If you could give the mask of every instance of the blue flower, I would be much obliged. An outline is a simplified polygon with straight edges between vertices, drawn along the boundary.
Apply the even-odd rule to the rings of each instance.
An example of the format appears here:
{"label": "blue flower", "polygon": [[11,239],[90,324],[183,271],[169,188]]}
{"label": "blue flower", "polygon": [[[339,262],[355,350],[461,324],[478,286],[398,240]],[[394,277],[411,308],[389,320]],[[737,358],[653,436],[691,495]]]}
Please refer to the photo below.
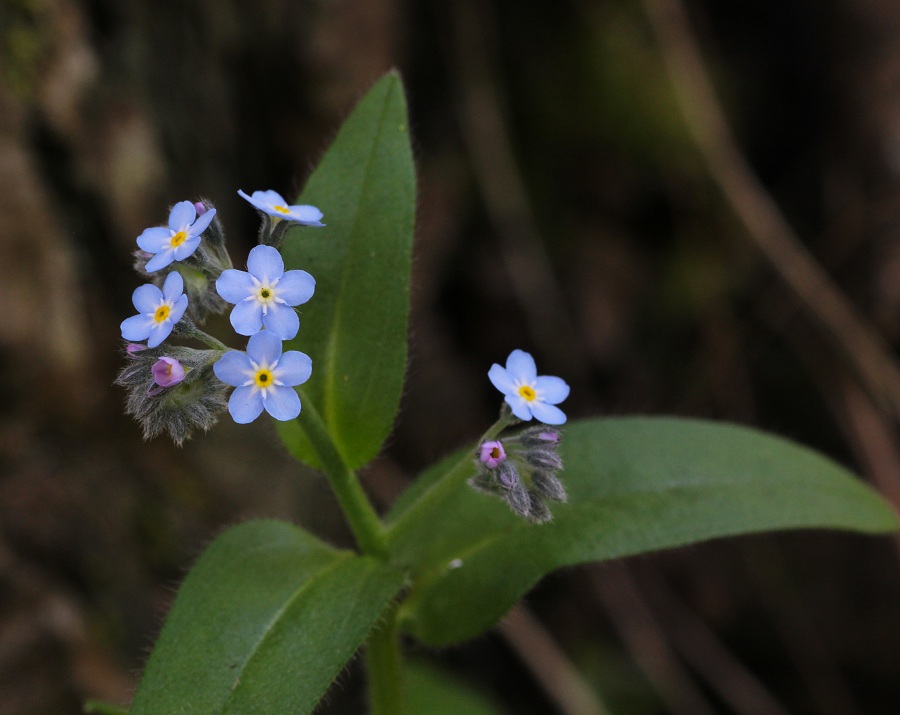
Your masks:
{"label": "blue flower", "polygon": [[230,316],[231,324],[240,335],[252,336],[264,327],[282,340],[289,340],[296,336],[299,329],[299,318],[292,307],[307,302],[314,292],[316,282],[309,273],[301,270],[284,271],[283,259],[276,248],[261,245],[253,248],[248,257],[248,272],[234,269],[226,269],[216,281],[217,292],[227,302],[235,304]]}
{"label": "blue flower", "polygon": [[192,255],[200,244],[200,235],[209,225],[216,213],[215,209],[210,209],[198,217],[196,206],[189,201],[182,201],[173,206],[169,216],[168,227],[155,227],[146,229],[137,239],[137,244],[143,250],[154,255],[145,266],[146,272],[152,272],[168,266],[174,261],[180,261]]}
{"label": "blue flower", "polygon": [[498,364],[493,364],[488,373],[489,378],[493,385],[505,395],[505,400],[515,416],[522,420],[529,420],[533,417],[546,424],[556,425],[565,423],[566,415],[558,408],[554,406],[567,398],[570,388],[561,378],[552,376],[538,376],[534,360],[530,354],[520,350],[514,350],[508,357],[505,369]]}
{"label": "blue flower", "polygon": [[176,270],[167,276],[162,290],[152,284],[145,284],[135,290],[132,297],[134,307],[138,310],[138,314],[127,319],[121,323],[121,334],[124,339],[131,341],[147,340],[147,346],[151,348],[156,347],[166,339],[175,325],[182,317],[188,305],[188,297],[183,294],[184,285],[182,277]]}
{"label": "blue flower", "polygon": [[287,201],[279,194],[273,190],[261,191],[254,191],[251,196],[239,189],[238,194],[260,211],[277,218],[293,221],[306,226],[325,226],[320,220],[324,215],[316,206],[307,205],[288,205]]}
{"label": "blue flower", "polygon": [[274,418],[282,421],[294,419],[299,415],[301,408],[299,397],[293,387],[307,381],[311,375],[312,363],[308,356],[298,351],[289,351],[282,354],[282,344],[276,335],[267,330],[256,333],[250,338],[246,352],[228,351],[213,366],[215,374],[222,382],[236,387],[229,400],[228,409],[236,423],[245,424],[253,421],[265,410]]}

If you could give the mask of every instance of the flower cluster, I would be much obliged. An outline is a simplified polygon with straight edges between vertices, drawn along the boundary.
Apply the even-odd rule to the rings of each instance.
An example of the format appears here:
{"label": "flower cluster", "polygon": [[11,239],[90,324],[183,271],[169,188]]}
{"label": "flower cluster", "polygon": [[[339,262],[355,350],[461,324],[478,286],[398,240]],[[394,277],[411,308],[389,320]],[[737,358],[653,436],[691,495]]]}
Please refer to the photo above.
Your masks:
{"label": "flower cluster", "polygon": [[[546,504],[547,500],[565,502],[568,494],[556,475],[564,466],[556,450],[561,437],[561,432],[553,427],[532,427],[511,436],[482,442],[476,450],[477,475],[468,482],[476,490],[498,496],[505,500],[513,512],[530,521],[538,523],[549,521],[553,516]],[[491,382],[503,395],[508,423],[535,419],[547,425],[560,425],[566,422],[566,416],[556,405],[565,400],[571,388],[559,377],[539,376],[533,356],[521,350],[515,350],[508,356],[505,368],[495,363],[487,373]]]}
{"label": "flower cluster", "polygon": [[515,514],[535,523],[548,522],[553,516],[546,504],[547,500],[564,502],[568,499],[565,488],[556,475],[564,466],[556,450],[562,434],[552,427],[532,427],[502,440],[486,441],[479,445],[476,454],[477,474],[468,482],[476,490],[496,495],[504,499]]}
{"label": "flower cluster", "polygon": [[[146,439],[167,431],[178,445],[196,428],[209,429],[226,407],[237,423],[251,422],[264,411],[280,420],[294,419],[302,409],[295,387],[310,378],[312,366],[309,356],[297,351],[283,352],[282,341],[295,338],[300,324],[295,308],[309,300],[315,291],[314,277],[302,270],[286,270],[279,249],[289,225],[321,226],[322,212],[313,206],[290,205],[275,191],[237,192],[257,209],[262,218],[259,243],[249,254],[246,271],[233,269],[226,247],[223,227],[212,204],[208,200],[178,202],[171,208],[166,226],[147,228],[136,239],[135,269],[150,281],[135,290],[131,300],[137,313],[120,324],[128,358],[116,381],[129,391],[125,410],[142,423]],[[230,320],[237,333],[250,337],[246,351],[231,350],[199,328],[210,314],[223,313],[232,304]],[[201,341],[209,348],[201,350],[182,346],[161,347],[172,335]],[[229,386],[235,389],[226,401]]]}

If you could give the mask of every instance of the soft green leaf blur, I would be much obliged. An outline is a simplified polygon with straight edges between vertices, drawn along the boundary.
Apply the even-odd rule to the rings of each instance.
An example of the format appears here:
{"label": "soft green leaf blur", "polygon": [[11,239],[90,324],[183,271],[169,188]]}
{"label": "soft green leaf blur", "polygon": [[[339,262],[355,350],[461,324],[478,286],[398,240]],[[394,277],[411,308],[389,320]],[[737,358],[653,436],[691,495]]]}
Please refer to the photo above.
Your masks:
{"label": "soft green leaf blur", "polygon": [[503,715],[504,711],[500,710],[486,697],[457,678],[442,670],[415,660],[409,663],[405,671],[406,715]]}
{"label": "soft green leaf blur", "polygon": [[184,712],[249,714],[309,713],[353,654],[402,584],[403,576],[386,568],[383,563],[332,548],[301,529],[284,522],[265,520],[247,522],[225,532],[207,549],[183,583],[147,666],[132,708],[132,715],[155,715]]}
{"label": "soft green leaf blur", "polygon": [[[414,525],[394,533],[391,548],[397,563],[412,565],[419,578],[403,608],[406,629],[428,644],[441,645],[468,639],[490,627],[544,574],[566,565],[603,560],[688,544],[708,539],[767,530],[820,527],[875,533],[897,529],[896,515],[876,493],[839,465],[798,444],[748,428],[719,423],[661,418],[620,418],[574,422],[566,429],[561,449],[566,468],[561,474],[569,493],[569,503],[555,506],[553,523],[534,526],[515,517],[501,501],[462,487],[436,511],[423,513]],[[392,522],[410,506],[429,481],[439,477],[444,467],[427,474],[391,515]]]}
{"label": "soft green leaf blur", "polygon": [[[345,462],[351,467],[361,466],[376,456],[395,421],[406,367],[410,267],[415,205],[415,183],[403,87],[398,75],[390,72],[373,87],[349,116],[298,200],[321,208],[326,228],[293,230],[282,248],[287,267],[307,270],[317,279],[316,293],[301,315],[301,330],[290,346],[307,353],[313,360],[313,376],[301,391],[301,402],[319,412]],[[298,421],[281,426],[281,435],[294,456],[313,467],[321,464],[303,429],[304,415]]]}

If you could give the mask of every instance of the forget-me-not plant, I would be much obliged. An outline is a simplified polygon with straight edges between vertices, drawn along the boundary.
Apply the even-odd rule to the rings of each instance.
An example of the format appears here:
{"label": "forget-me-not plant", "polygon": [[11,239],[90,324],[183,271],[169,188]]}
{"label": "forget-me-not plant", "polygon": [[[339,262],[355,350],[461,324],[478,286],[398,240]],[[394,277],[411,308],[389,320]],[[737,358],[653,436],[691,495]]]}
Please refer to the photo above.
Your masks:
{"label": "forget-me-not plant", "polygon": [[[132,298],[138,314],[122,322],[121,335],[127,341],[148,341],[145,345],[133,342],[125,347],[130,361],[120,372],[116,382],[129,390],[126,410],[140,421],[148,438],[167,431],[179,445],[197,428],[208,430],[226,408],[238,423],[252,422],[264,410],[280,421],[296,418],[300,411],[300,399],[293,387],[306,381],[311,375],[311,358],[295,350],[282,354],[281,341],[296,337],[300,322],[294,307],[310,300],[315,290],[315,279],[304,270],[286,270],[278,248],[291,224],[320,225],[321,211],[312,206],[288,206],[277,192],[266,191],[247,198],[262,211],[261,244],[249,252],[247,272],[233,269],[225,246],[222,226],[210,201],[180,201],[170,209],[168,227],[147,228],[138,238],[135,268],[155,281],[137,288]],[[211,314],[225,312],[227,302],[234,303],[230,320],[237,333],[250,337],[246,352],[230,351],[226,345],[197,327]],[[158,346],[172,334],[206,343],[207,350],[172,345],[164,354]],[[184,261],[164,279],[151,272],[175,261]],[[228,387],[235,387],[230,399],[226,401]],[[273,220],[276,215],[287,220]]]}
{"label": "forget-me-not plant", "polygon": [[278,193],[272,190],[260,191],[254,191],[251,196],[241,190],[237,190],[239,195],[260,211],[275,218],[292,221],[305,226],[324,226],[321,222],[323,214],[317,207],[308,205],[291,205]]}
{"label": "forget-me-not plant", "polygon": [[314,293],[315,281],[310,274],[302,270],[284,271],[284,262],[278,250],[270,246],[256,246],[248,255],[248,271],[226,269],[216,281],[217,292],[226,301],[235,305],[229,319],[236,332],[250,337],[263,328],[267,329],[283,340],[294,339],[299,329],[299,317],[293,308],[308,301]]}
{"label": "forget-me-not plant", "polygon": [[145,284],[135,290],[132,297],[134,307],[138,310],[138,314],[127,319],[121,323],[121,333],[123,338],[130,341],[140,341],[147,340],[147,346],[151,348],[156,347],[167,338],[182,317],[188,305],[188,297],[183,294],[184,286],[183,279],[177,271],[173,271],[167,277],[161,290],[153,284]]}
{"label": "forget-me-not plant", "polygon": [[507,359],[505,368],[495,363],[488,372],[489,379],[496,388],[505,395],[505,401],[517,418],[527,421],[533,418],[546,424],[559,425],[566,422],[566,416],[556,405],[565,400],[571,390],[565,381],[556,376],[538,376],[535,361],[529,353],[517,349],[512,351]]}
{"label": "forget-me-not plant", "polygon": [[298,351],[282,352],[281,340],[271,331],[263,330],[254,334],[249,340],[246,352],[230,350],[214,364],[215,375],[223,382],[236,387],[228,401],[228,409],[236,423],[245,424],[254,421],[264,410],[278,420],[290,420],[296,418],[301,410],[300,398],[293,387],[306,382],[311,375],[312,363],[308,356]]}
{"label": "forget-me-not plant", "polygon": [[216,214],[216,210],[212,208],[198,216],[196,205],[189,201],[182,201],[175,204],[171,209],[168,221],[168,227],[159,226],[146,229],[137,239],[137,244],[142,250],[154,255],[147,263],[145,268],[146,272],[153,272],[168,266],[174,261],[181,261],[190,256],[195,252],[201,241],[201,235],[208,227]]}

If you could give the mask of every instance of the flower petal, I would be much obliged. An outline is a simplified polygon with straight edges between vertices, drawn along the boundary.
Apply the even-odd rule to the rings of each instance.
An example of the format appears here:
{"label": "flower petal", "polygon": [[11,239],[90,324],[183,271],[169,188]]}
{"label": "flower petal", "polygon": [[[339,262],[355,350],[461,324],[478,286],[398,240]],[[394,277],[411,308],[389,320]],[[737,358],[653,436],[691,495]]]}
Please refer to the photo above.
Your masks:
{"label": "flower petal", "polygon": [[153,284],[145,284],[140,286],[133,292],[132,299],[133,304],[140,314],[153,313],[159,306],[164,299],[162,291]]}
{"label": "flower petal", "polygon": [[181,295],[172,307],[169,317],[169,323],[173,326],[179,322],[183,316],[188,306],[188,297],[185,295]]}
{"label": "flower petal", "polygon": [[310,205],[294,205],[289,207],[291,211],[292,218],[299,222],[312,225],[324,225],[320,223],[324,213],[316,207]]}
{"label": "flower petal", "polygon": [[181,261],[191,256],[195,252],[201,241],[200,236],[191,236],[180,245],[173,250],[174,260]]}
{"label": "flower petal", "polygon": [[263,399],[260,391],[256,390],[250,386],[236,388],[230,397],[228,405],[229,412],[236,423],[241,424],[246,424],[255,420],[263,412]]}
{"label": "flower petal", "polygon": [[244,384],[251,377],[248,373],[252,372],[252,366],[251,361],[247,354],[241,351],[231,350],[223,355],[213,366],[213,370],[217,378],[226,384],[238,387]]}
{"label": "flower petal", "polygon": [[244,300],[236,304],[230,315],[230,322],[237,333],[247,336],[251,336],[258,332],[262,327],[262,307],[254,301],[250,300]]}
{"label": "flower petal", "polygon": [[173,249],[165,249],[155,254],[156,255],[147,262],[144,269],[148,272],[154,272],[170,265],[175,259],[175,254]]}
{"label": "flower petal", "polygon": [[565,424],[566,420],[566,416],[559,408],[537,400],[531,403],[531,411],[536,419],[546,424],[553,425]]}
{"label": "flower petal", "polygon": [[163,285],[162,293],[166,301],[170,302],[174,302],[183,294],[184,288],[184,283],[181,274],[177,271],[172,271],[167,276]]}
{"label": "flower petal", "polygon": [[150,327],[148,340],[147,342],[148,348],[154,348],[161,344],[171,333],[174,324],[169,320],[159,323],[154,322]]}
{"label": "flower petal", "polygon": [[123,321],[120,326],[121,330],[121,334],[124,339],[132,341],[142,341],[148,338],[153,320],[143,315],[135,315]]}
{"label": "flower petal", "polygon": [[143,231],[141,235],[136,238],[137,244],[142,250],[155,254],[169,246],[172,235],[172,231],[164,227],[152,227]]}
{"label": "flower petal", "polygon": [[534,384],[537,374],[535,362],[532,356],[528,353],[518,349],[511,352],[507,359],[506,368],[513,381],[517,381],[521,383]]}
{"label": "flower petal", "polygon": [[284,272],[284,265],[282,257],[278,250],[271,246],[260,245],[255,247],[249,252],[247,265],[249,272],[259,280],[263,282],[271,282],[280,278]]}
{"label": "flower petal", "polygon": [[247,272],[234,269],[225,269],[216,281],[216,289],[218,293],[225,301],[235,304],[240,302],[252,294],[255,285],[252,276]]}
{"label": "flower petal", "polygon": [[299,318],[294,309],[288,306],[280,304],[273,304],[268,307],[268,311],[262,315],[262,322],[265,328],[273,333],[282,340],[289,340],[295,337],[299,330]]}
{"label": "flower petal", "polygon": [[551,376],[541,376],[536,379],[535,386],[539,400],[552,405],[558,404],[566,399],[570,392],[570,388],[566,382],[559,377]]}
{"label": "flower petal", "polygon": [[537,403],[533,402],[529,403],[521,397],[516,394],[507,394],[505,398],[506,403],[510,406],[512,413],[521,420],[527,421],[532,419],[532,407]]}
{"label": "flower petal", "polygon": [[288,386],[295,386],[303,383],[307,381],[311,375],[312,369],[312,362],[308,355],[301,352],[292,350],[282,354],[275,372],[275,378]]}
{"label": "flower petal", "polygon": [[253,198],[269,208],[273,208],[275,206],[286,206],[287,204],[286,200],[277,192],[273,190],[267,190],[263,191],[257,191],[253,193]]}
{"label": "flower petal", "polygon": [[492,384],[501,392],[508,395],[516,394],[515,384],[505,369],[501,365],[494,363],[487,374]]}
{"label": "flower petal", "polygon": [[274,334],[268,330],[264,330],[253,335],[248,342],[247,353],[254,362],[261,365],[265,364],[270,366],[281,357],[282,349],[282,344],[280,339]]}
{"label": "flower petal", "polygon": [[192,236],[198,236],[203,233],[210,224],[216,213],[216,209],[213,208],[208,210],[204,213],[197,217],[196,221],[191,225],[189,234]]}
{"label": "flower petal", "polygon": [[171,210],[168,223],[170,230],[177,231],[188,228],[196,219],[196,208],[192,202],[188,201],[183,201],[175,204]]}
{"label": "flower petal", "polygon": [[296,306],[305,303],[311,298],[314,293],[316,284],[315,280],[308,272],[301,270],[290,270],[285,272],[279,281],[277,288],[278,297],[284,300],[287,305],[292,306]]}
{"label": "flower petal", "polygon": [[294,419],[298,416],[301,410],[301,405],[299,397],[295,390],[291,387],[279,387],[277,386],[268,390],[267,395],[264,401],[264,408],[273,418],[283,421]]}

